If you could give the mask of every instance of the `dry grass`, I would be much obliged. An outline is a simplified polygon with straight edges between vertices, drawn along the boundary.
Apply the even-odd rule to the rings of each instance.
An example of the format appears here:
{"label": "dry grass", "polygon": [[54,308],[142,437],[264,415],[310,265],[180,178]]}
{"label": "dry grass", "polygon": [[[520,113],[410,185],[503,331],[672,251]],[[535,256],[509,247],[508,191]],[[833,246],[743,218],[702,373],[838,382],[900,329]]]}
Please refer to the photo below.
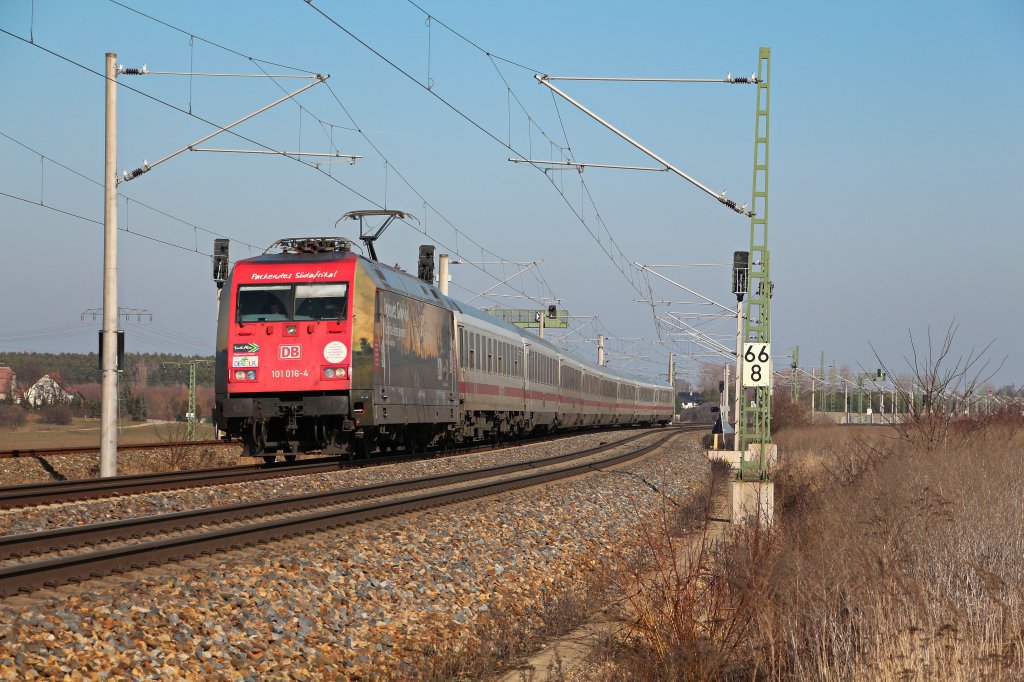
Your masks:
{"label": "dry grass", "polygon": [[643,536],[647,561],[630,579],[640,589],[625,592],[635,616],[631,636],[596,654],[590,679],[709,680],[1019,680],[1024,669],[1024,536],[1024,418],[1009,413],[1001,418],[948,423],[942,440],[914,435],[935,430],[812,426],[785,430],[776,438],[783,458],[776,476],[777,524],[768,532],[753,526],[731,528],[722,543],[711,542],[709,525],[685,537],[665,519],[651,521]]}
{"label": "dry grass", "polygon": [[[100,421],[96,419],[84,419],[76,418],[71,425],[59,425],[45,424],[32,420],[18,429],[7,431],[0,431],[0,450],[15,449],[74,447],[86,447],[99,445],[100,437]],[[166,440],[165,435],[168,429],[164,422],[150,422],[144,423],[125,421],[119,433],[119,443],[129,445],[158,443]],[[197,427],[197,439],[208,440],[215,437],[213,425],[200,423]]]}
{"label": "dry grass", "polygon": [[[641,554],[616,577],[615,582],[623,598],[625,619],[630,622],[632,635],[620,652],[617,672],[608,679],[619,679],[625,671],[631,679],[663,680],[668,679],[705,679],[721,677],[734,668],[737,652],[750,634],[755,601],[749,598],[761,588],[761,578],[745,568],[760,562],[760,556],[771,546],[772,536],[756,528],[743,552],[722,554],[720,540],[708,521],[726,513],[716,502],[720,496],[712,495],[727,486],[730,478],[727,466],[719,463],[713,468],[707,494],[695,497],[686,508],[664,503],[657,516],[643,520],[638,538]],[[702,520],[696,526],[685,522],[695,518]]]}
{"label": "dry grass", "polygon": [[783,518],[781,543],[771,565],[776,578],[772,598],[766,602],[760,628],[747,652],[748,672],[772,679],[862,679],[927,680],[1019,679],[1024,660],[1024,501],[1018,491],[1024,479],[1024,445],[1018,417],[974,430],[974,437],[951,448],[925,447],[908,440],[856,443],[848,453],[834,453],[848,462],[838,468],[847,476],[820,481],[820,473],[814,475],[818,489],[798,510]]}

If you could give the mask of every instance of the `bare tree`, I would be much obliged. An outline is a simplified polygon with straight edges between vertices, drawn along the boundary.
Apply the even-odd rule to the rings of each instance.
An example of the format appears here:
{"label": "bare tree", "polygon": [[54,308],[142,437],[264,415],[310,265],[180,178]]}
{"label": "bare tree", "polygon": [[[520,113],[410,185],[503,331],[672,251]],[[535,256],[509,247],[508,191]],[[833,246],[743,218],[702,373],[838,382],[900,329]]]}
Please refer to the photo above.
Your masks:
{"label": "bare tree", "polygon": [[948,444],[952,437],[960,439],[986,424],[985,418],[967,418],[966,407],[971,396],[1003,366],[1005,358],[995,368],[986,356],[994,341],[990,342],[980,349],[973,347],[964,355],[955,356],[953,348],[959,325],[954,319],[949,325],[941,341],[933,337],[930,326],[927,332],[927,344],[922,346],[908,330],[912,354],[903,356],[909,371],[898,375],[883,359],[872,344],[872,350],[882,369],[891,380],[899,393],[907,398],[908,413],[893,424],[902,438],[925,444],[930,448]]}
{"label": "bare tree", "polygon": [[698,367],[699,381],[698,390],[705,391],[713,389],[717,389],[719,381],[724,380],[724,364],[702,363]]}

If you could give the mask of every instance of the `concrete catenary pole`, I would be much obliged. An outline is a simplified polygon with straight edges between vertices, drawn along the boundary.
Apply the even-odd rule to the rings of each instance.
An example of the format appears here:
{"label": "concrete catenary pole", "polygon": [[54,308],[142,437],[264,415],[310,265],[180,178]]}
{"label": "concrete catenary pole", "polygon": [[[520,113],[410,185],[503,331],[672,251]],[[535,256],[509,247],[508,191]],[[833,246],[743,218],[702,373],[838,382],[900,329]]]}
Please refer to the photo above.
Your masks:
{"label": "concrete catenary pole", "polygon": [[441,294],[448,296],[449,272],[449,266],[450,254],[441,254],[439,257],[439,279],[438,286]]}
{"label": "concrete catenary pole", "polygon": [[105,477],[117,476],[118,406],[117,329],[119,319],[117,290],[117,193],[116,170],[117,158],[116,53],[106,53],[106,91],[104,186],[105,190],[104,213],[103,303],[102,370],[101,399],[101,429],[100,476]]}
{"label": "concrete catenary pole", "polygon": [[849,405],[849,384],[846,382],[844,382],[844,402],[845,422],[843,423],[850,424]]}
{"label": "concrete catenary pole", "polygon": [[722,384],[723,390],[720,402],[720,414],[723,421],[725,422],[729,421],[729,411],[733,404],[730,400],[730,373],[731,365],[725,362],[723,372],[723,380]]}
{"label": "concrete catenary pole", "polygon": [[741,431],[741,401],[745,399],[742,387],[742,358],[743,336],[743,304],[742,297],[738,295],[737,312],[736,376],[735,383],[734,410],[734,419],[733,423],[735,435],[734,445],[734,449],[739,450],[739,435]]}
{"label": "concrete catenary pole", "polygon": [[812,419],[814,418],[816,406],[816,383],[815,370],[812,366],[811,371],[811,405]]}
{"label": "concrete catenary pole", "polygon": [[597,362],[599,366],[603,366],[605,364],[604,360],[605,352],[605,339],[604,335],[598,335],[598,344],[597,348],[598,352],[598,357]]}

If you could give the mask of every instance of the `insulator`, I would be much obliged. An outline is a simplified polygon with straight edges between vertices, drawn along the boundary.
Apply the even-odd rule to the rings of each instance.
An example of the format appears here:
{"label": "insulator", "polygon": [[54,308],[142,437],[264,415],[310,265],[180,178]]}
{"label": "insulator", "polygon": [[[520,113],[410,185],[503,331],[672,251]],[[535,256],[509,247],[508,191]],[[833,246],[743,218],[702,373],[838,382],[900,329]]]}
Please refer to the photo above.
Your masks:
{"label": "insulator", "polygon": [[146,172],[149,169],[145,167],[139,167],[129,173],[125,179],[127,181],[135,178]]}
{"label": "insulator", "polygon": [[145,72],[138,68],[123,68],[122,73],[126,75],[144,75]]}
{"label": "insulator", "polygon": [[736,202],[723,196],[718,197],[719,201],[738,213],[743,213],[744,211]]}

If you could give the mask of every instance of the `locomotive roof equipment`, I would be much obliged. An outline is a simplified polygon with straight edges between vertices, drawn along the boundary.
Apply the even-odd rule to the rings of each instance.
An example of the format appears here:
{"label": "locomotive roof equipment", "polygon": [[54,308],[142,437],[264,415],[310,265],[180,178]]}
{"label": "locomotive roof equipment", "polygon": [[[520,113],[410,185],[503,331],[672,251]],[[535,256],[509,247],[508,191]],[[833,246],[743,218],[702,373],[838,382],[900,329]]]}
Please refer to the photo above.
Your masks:
{"label": "locomotive roof equipment", "polygon": [[271,253],[275,248],[279,249],[279,253],[288,254],[344,253],[350,252],[353,244],[350,240],[340,237],[296,237],[280,239],[269,246],[263,253],[265,255]]}
{"label": "locomotive roof equipment", "polygon": [[[360,238],[366,246],[370,257],[373,261],[378,261],[373,244],[395,219],[405,220],[410,218],[419,222],[413,215],[403,211],[382,209],[374,209],[372,210],[365,210],[351,211],[344,214],[336,223],[342,220],[353,219],[359,219]],[[384,221],[378,228],[368,228],[363,220],[368,217],[381,217],[385,217]]]}

